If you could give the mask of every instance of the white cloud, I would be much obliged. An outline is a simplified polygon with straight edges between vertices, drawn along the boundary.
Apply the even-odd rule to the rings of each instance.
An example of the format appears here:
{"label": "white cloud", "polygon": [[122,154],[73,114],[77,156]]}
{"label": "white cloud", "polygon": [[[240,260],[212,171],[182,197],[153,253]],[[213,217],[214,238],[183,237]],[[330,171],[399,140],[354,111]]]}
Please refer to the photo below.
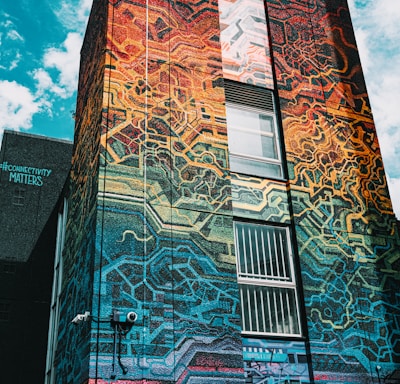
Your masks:
{"label": "white cloud", "polygon": [[10,19],[9,15],[3,12],[2,12],[1,16],[3,20],[4,21],[0,22],[0,26],[5,32],[5,38],[8,39],[15,41],[17,40],[22,41],[24,41],[24,39],[18,32],[14,24]]}
{"label": "white cloud", "polygon": [[53,81],[50,76],[48,72],[43,69],[38,69],[32,72],[32,76],[36,81],[36,87],[35,98],[40,101],[43,111],[46,111],[49,116],[52,116],[52,105],[54,101],[54,97],[60,96],[63,97],[65,96],[65,90],[53,83]]}
{"label": "white cloud", "polygon": [[[71,32],[68,35],[61,48],[49,48],[45,53],[43,59],[44,65],[46,69],[55,68],[58,72],[58,78],[56,82],[51,83],[47,79],[47,85],[51,86],[49,90],[54,93],[63,98],[70,97],[76,90],[78,81],[79,65],[80,51],[82,43],[82,37],[80,34]],[[42,79],[44,82],[43,73],[43,69],[37,71],[38,80]]]}
{"label": "white cloud", "polygon": [[[43,69],[36,69],[32,74],[37,83],[37,89],[36,94],[38,95],[42,95],[54,87],[54,84],[52,79],[48,72]],[[58,91],[54,92],[58,94]]]}
{"label": "white cloud", "polygon": [[3,12],[0,15],[0,17],[4,20],[0,22],[0,29],[2,30],[0,33],[0,69],[10,71],[16,68],[21,60],[22,56],[20,53],[19,47],[23,46],[24,39],[21,35],[17,30],[15,25],[11,20],[9,15]]}
{"label": "white cloud", "polygon": [[379,140],[386,173],[390,183],[388,183],[394,209],[398,218],[400,218],[400,203],[398,193],[400,186],[398,159],[400,155],[400,115],[398,111],[398,100],[400,100],[400,23],[400,8],[395,0],[348,0],[359,51],[368,92]]}
{"label": "white cloud", "polygon": [[54,10],[54,12],[60,21],[67,29],[77,31],[83,33],[89,15],[93,0],[64,0],[60,2],[60,3],[58,8]]}
{"label": "white cloud", "polygon": [[8,39],[15,41],[17,40],[22,41],[24,41],[24,38],[15,30],[9,30],[6,35]]}
{"label": "white cloud", "polygon": [[390,178],[389,176],[388,181],[389,190],[394,211],[397,219],[400,220],[400,195],[399,197],[400,191],[400,178]]}
{"label": "white cloud", "polygon": [[397,4],[397,0],[375,0],[370,2],[370,9],[372,13],[371,17],[374,21],[374,25],[379,28],[376,32],[381,35],[390,40],[390,41],[397,40],[400,35],[400,30],[398,25],[400,17],[400,8]]}
{"label": "white cloud", "polygon": [[0,136],[4,129],[10,129],[18,131],[22,128],[27,129],[31,128],[33,115],[41,111],[41,101],[37,101],[34,95],[29,88],[23,86],[14,81],[0,81]]}
{"label": "white cloud", "polygon": [[[385,70],[385,75],[377,76],[371,80],[368,90],[376,125],[378,130],[378,135],[392,130],[393,126],[400,130],[400,115],[398,111],[399,107],[400,93],[400,74],[398,71],[398,66],[400,66],[400,57],[393,59],[393,65],[388,65]],[[396,144],[400,146],[400,142],[394,143],[391,145]]]}
{"label": "white cloud", "polygon": [[11,61],[8,70],[10,70],[10,71],[14,69],[18,66],[18,64],[21,60],[22,56],[20,52],[19,51],[15,51],[14,54],[14,60]]}
{"label": "white cloud", "polygon": [[[386,164],[394,164],[398,163],[398,159],[400,155],[399,147],[392,144],[395,143],[400,142],[400,130],[396,129],[392,129],[384,132],[379,136],[379,140],[381,151],[385,150],[385,154],[383,157],[386,168]],[[400,170],[397,170],[397,173],[400,177]]]}

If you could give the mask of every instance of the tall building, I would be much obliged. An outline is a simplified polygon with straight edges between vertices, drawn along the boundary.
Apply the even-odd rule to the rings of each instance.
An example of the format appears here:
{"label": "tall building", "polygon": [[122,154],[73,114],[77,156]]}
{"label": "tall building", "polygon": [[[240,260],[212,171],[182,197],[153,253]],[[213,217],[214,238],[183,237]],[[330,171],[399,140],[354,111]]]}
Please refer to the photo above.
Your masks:
{"label": "tall building", "polygon": [[82,51],[71,184],[65,222],[64,251],[59,259],[54,309],[46,374],[48,383],[181,383],[362,383],[393,382],[400,367],[399,239],[346,0],[314,1],[275,0],[165,1],[94,0]]}
{"label": "tall building", "polygon": [[0,157],[0,343],[1,381],[18,384],[24,383],[28,380],[33,383],[42,383],[44,378],[53,272],[59,199],[69,174],[71,162],[72,146],[71,142],[9,131],[5,131],[2,139]]}

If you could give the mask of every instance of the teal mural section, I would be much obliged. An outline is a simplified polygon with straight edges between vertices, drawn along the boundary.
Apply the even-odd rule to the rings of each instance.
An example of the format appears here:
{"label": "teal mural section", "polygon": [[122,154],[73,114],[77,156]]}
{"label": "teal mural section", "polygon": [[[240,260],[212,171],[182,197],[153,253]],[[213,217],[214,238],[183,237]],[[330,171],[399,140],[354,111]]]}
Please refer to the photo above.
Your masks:
{"label": "teal mural section", "polygon": [[[184,377],[211,377],[222,381],[226,379],[226,367],[230,368],[229,377],[237,383],[243,379],[242,360],[240,352],[237,290],[234,272],[236,267],[232,261],[232,248],[225,243],[225,236],[231,232],[232,220],[223,216],[215,215],[204,220],[192,211],[178,210],[172,212],[169,224],[161,221],[157,213],[144,208],[144,200],[135,201],[123,195],[104,197],[104,204],[101,209],[104,231],[98,246],[102,268],[96,271],[96,280],[101,281],[99,288],[99,318],[105,318],[116,308],[125,312],[133,310],[138,314],[138,318],[123,343],[122,363],[129,369],[125,377],[136,380],[148,378],[162,382],[169,380],[175,382]],[[112,376],[112,353],[113,331],[107,322],[101,325],[100,356],[92,362],[92,370],[98,369],[99,378],[106,380]],[[117,376],[124,376],[118,366]],[[97,338],[97,331],[92,338]]]}
{"label": "teal mural section", "polygon": [[243,338],[243,353],[247,376],[254,383],[294,383],[310,383],[307,353],[308,353],[304,341],[248,338]]}

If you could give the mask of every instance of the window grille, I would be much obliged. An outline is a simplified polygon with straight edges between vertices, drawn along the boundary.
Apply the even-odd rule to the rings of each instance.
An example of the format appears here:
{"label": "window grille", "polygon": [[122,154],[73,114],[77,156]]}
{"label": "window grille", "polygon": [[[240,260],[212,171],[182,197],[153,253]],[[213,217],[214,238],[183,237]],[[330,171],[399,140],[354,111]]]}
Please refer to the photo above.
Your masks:
{"label": "window grille", "polygon": [[249,334],[280,335],[301,336],[299,317],[299,312],[294,267],[289,234],[289,228],[242,222],[235,222],[235,243],[238,267],[238,279],[242,312],[242,331]]}

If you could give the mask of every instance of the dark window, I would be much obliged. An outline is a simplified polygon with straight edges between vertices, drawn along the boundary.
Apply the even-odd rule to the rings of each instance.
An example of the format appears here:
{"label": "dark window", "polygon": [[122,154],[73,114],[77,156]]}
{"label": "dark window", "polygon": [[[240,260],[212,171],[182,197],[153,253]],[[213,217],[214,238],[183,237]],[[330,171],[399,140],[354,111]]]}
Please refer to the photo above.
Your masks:
{"label": "dark window", "polygon": [[14,190],[14,194],[12,203],[15,205],[19,206],[23,206],[25,201],[25,189],[18,187]]}
{"label": "dark window", "polygon": [[3,266],[2,271],[3,269],[3,273],[11,274],[15,274],[17,269],[16,265],[15,263],[11,263],[7,262],[8,263],[4,263]]}
{"label": "dark window", "polygon": [[8,303],[0,302],[0,321],[4,322],[9,321],[10,317],[10,304]]}
{"label": "dark window", "polygon": [[298,363],[301,364],[306,364],[307,362],[307,356],[305,355],[299,355],[301,354],[297,355]]}

